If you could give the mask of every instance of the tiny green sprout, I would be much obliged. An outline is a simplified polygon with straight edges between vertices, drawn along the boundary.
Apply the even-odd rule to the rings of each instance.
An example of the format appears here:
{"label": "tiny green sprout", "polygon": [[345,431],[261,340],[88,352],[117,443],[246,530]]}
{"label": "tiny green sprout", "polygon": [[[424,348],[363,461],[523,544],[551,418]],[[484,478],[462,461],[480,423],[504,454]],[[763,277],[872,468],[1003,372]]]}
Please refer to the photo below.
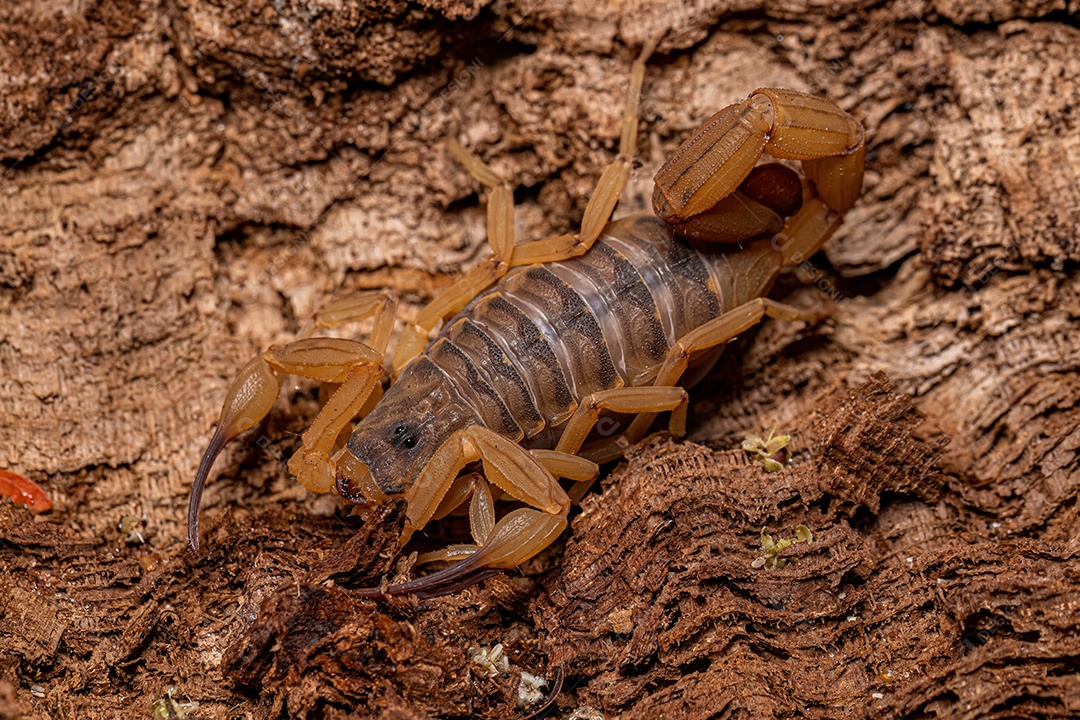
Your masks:
{"label": "tiny green sprout", "polygon": [[774,570],[785,566],[788,562],[795,563],[795,558],[785,558],[779,557],[779,553],[794,544],[804,542],[813,542],[813,533],[804,525],[796,526],[794,539],[779,539],[774,541],[773,536],[767,533],[764,526],[760,533],[760,540],[761,546],[759,555],[750,565],[755,569],[764,568],[768,570]]}
{"label": "tiny green sprout", "polygon": [[746,451],[757,455],[761,458],[763,466],[766,472],[776,472],[791,464],[790,451],[786,448],[791,439],[789,435],[775,435],[776,426],[774,425],[765,439],[755,434],[747,434],[742,443],[742,448]]}

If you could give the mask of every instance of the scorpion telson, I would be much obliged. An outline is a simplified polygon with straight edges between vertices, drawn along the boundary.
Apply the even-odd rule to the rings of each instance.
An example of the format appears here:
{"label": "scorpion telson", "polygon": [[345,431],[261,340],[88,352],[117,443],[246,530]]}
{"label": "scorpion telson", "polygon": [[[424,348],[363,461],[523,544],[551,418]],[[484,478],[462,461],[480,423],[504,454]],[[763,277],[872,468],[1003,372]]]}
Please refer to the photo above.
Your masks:
{"label": "scorpion telson", "polygon": [[[315,492],[335,491],[360,512],[385,501],[406,500],[404,542],[431,521],[467,508],[473,541],[420,555],[419,562],[449,561],[449,567],[405,584],[367,592],[374,595],[414,592],[425,595],[452,591],[533,557],[565,530],[570,505],[598,475],[598,463],[618,457],[627,445],[641,439],[659,412],[671,411],[670,431],[684,432],[688,388],[712,366],[724,344],[768,316],[790,321],[812,316],[765,297],[783,268],[810,258],[835,231],[861,191],[865,150],[862,126],[831,102],[791,90],[759,89],[743,101],[718,112],[686,140],[656,175],[653,214],[608,221],[631,172],[637,137],[637,108],[647,51],[633,67],[618,155],[601,175],[577,233],[519,244],[513,234],[513,198],[510,185],[479,159],[451,140],[448,149],[488,190],[488,237],[493,253],[417,314],[396,344],[390,369],[396,380],[383,395],[382,381],[397,301],[387,292],[361,292],[323,307],[295,342],[263,352],[244,367],[231,387],[193,487],[189,509],[189,545],[198,553],[198,509],[205,479],[221,447],[267,414],[287,373],[339,385],[304,436],[288,467],[304,486]],[[319,329],[336,328],[366,318],[374,322],[369,342],[313,336]],[[804,177],[783,163],[758,164],[766,151],[774,159],[800,162]],[[495,501],[506,496],[522,505],[506,514],[497,514]],[[343,448],[337,439],[356,417],[361,417]]]}

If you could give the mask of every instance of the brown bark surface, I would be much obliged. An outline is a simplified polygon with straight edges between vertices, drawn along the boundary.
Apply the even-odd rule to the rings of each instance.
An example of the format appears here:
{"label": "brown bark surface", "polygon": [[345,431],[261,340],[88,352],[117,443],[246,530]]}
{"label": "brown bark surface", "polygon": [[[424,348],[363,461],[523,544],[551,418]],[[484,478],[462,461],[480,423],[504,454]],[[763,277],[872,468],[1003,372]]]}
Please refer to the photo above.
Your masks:
{"label": "brown bark surface", "polygon": [[[187,717],[514,717],[521,670],[565,682],[548,717],[1074,717],[1080,714],[1080,238],[1080,7],[1075,0],[626,2],[420,0],[370,4],[253,0],[103,0],[86,3],[3,3],[0,24],[0,467],[38,481],[55,504],[47,515],[0,502],[0,718],[171,717],[165,699]],[[629,64],[643,43],[661,37],[645,78],[638,168],[616,214],[645,208],[655,170],[677,143],[713,112],[759,86],[787,86],[824,95],[863,120],[869,148],[865,193],[836,237],[777,290],[791,304],[833,307],[818,326],[770,322],[736,342],[695,394],[688,440],[651,435],[586,498],[563,542],[517,572],[446,598],[370,603],[349,591],[412,571],[398,551],[399,507],[364,525],[293,483],[283,466],[317,409],[318,392],[306,383],[287,389],[270,418],[223,454],[204,501],[204,558],[185,553],[183,525],[190,482],[231,376],[257,350],[286,341],[321,302],[355,288],[392,287],[410,313],[484,253],[484,206],[475,184],[445,153],[444,139],[455,136],[518,185],[517,235],[535,238],[572,229],[616,144]],[[792,437],[793,466],[771,475],[738,445],[773,426]],[[814,534],[759,568],[763,533],[790,540],[802,524]],[[491,678],[469,649],[504,645],[511,668]]]}

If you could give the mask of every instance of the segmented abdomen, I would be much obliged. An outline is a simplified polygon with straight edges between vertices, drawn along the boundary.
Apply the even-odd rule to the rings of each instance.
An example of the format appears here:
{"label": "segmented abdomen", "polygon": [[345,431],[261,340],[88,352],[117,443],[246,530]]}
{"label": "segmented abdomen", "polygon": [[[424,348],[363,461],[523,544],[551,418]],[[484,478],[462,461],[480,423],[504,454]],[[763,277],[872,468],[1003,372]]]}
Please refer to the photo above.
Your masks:
{"label": "segmented abdomen", "polygon": [[519,442],[527,439],[530,446],[555,447],[563,426],[583,398],[596,391],[618,387],[648,385],[654,379],[670,347],[687,332],[731,308],[725,302],[724,255],[702,255],[683,240],[674,238],[666,223],[647,214],[614,222],[585,255],[562,262],[515,268],[449,323],[425,354],[455,381],[489,428]]}

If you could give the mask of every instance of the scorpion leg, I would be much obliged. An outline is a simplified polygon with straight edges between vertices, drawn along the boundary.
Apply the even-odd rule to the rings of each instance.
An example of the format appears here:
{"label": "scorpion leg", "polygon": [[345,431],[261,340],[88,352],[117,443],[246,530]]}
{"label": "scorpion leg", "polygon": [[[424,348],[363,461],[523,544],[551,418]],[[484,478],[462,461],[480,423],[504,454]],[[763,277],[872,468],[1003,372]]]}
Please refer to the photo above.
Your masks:
{"label": "scorpion leg", "polygon": [[188,541],[192,552],[198,554],[198,520],[202,493],[212,464],[226,443],[261,420],[273,405],[280,389],[281,377],[285,374],[295,374],[319,381],[340,384],[309,429],[304,433],[302,446],[290,460],[289,468],[307,488],[317,492],[328,492],[333,486],[335,478],[329,463],[329,453],[342,429],[363,407],[383,375],[382,354],[357,341],[334,338],[306,338],[279,348],[272,348],[253,359],[240,372],[230,388],[214,434],[201,462],[193,486],[189,504]]}
{"label": "scorpion leg", "polygon": [[346,339],[320,337],[297,341],[278,349],[272,349],[265,354],[269,363],[284,372],[339,385],[302,437],[302,445],[289,460],[288,468],[307,489],[320,493],[331,492],[337,479],[329,457],[341,432],[361,411],[380,382],[384,371],[382,354],[362,343]]}
{"label": "scorpion leg", "polygon": [[468,500],[469,508],[470,530],[475,544],[455,544],[439,550],[421,554],[417,560],[417,564],[421,564],[439,561],[457,561],[465,559],[475,553],[477,548],[483,545],[490,536],[496,523],[493,498],[489,486],[479,473],[471,473],[456,480],[436,512],[432,519],[441,518]]}
{"label": "scorpion leg", "polygon": [[583,400],[565,427],[557,447],[558,452],[577,453],[597,422],[602,412],[607,411],[618,413],[650,413],[653,418],[657,412],[671,410],[670,431],[677,436],[685,434],[688,393],[681,387],[649,386],[611,389],[595,392]]}
{"label": "scorpion leg", "polygon": [[481,184],[491,189],[488,205],[487,234],[492,254],[463,276],[421,310],[412,323],[408,324],[398,342],[393,359],[393,368],[396,373],[422,351],[432,330],[441,320],[462,310],[481,292],[507,272],[514,245],[513,198],[510,186],[478,158],[464,150],[454,139],[448,143],[449,150]]}
{"label": "scorpion leg", "polygon": [[369,290],[354,293],[322,306],[297,335],[297,339],[305,339],[322,329],[334,329],[372,317],[373,325],[367,345],[378,352],[385,353],[393,330],[398,300],[393,294],[385,290]]}
{"label": "scorpion leg", "polygon": [[646,46],[632,68],[622,126],[619,155],[604,171],[586,208],[578,235],[565,235],[527,243],[515,247],[513,229],[513,196],[510,186],[492,169],[454,140],[448,142],[448,149],[478,182],[491,189],[488,205],[488,239],[492,249],[492,256],[478,265],[422,310],[399,339],[393,360],[394,372],[400,371],[408,361],[421,352],[431,331],[439,321],[460,311],[480,293],[505,274],[510,267],[565,259],[585,253],[601,234],[609,219],[630,175],[637,139],[638,124],[637,113],[646,60],[651,53],[653,46]]}
{"label": "scorpion leg", "polygon": [[[714,348],[733,339],[759,322],[766,316],[786,321],[813,320],[820,316],[816,313],[803,311],[772,299],[759,297],[742,304],[687,333],[671,347],[654,383],[656,387],[674,385],[686,371],[691,354]],[[640,414],[632,423],[625,435],[632,442],[644,436],[655,417],[654,412]]]}
{"label": "scorpion leg", "polygon": [[604,170],[586,207],[579,233],[563,235],[521,244],[513,248],[511,265],[516,266],[547,262],[556,262],[584,254],[601,235],[610,218],[630,176],[637,144],[639,103],[646,62],[653,49],[653,45],[646,45],[632,67],[622,122],[619,153],[615,160]]}
{"label": "scorpion leg", "polygon": [[[688,395],[684,388],[670,387],[625,387],[596,392],[585,398],[565,426],[557,450],[566,453],[582,453],[587,457],[579,458],[598,468],[597,463],[617,459],[629,444],[625,433],[592,444],[582,452],[582,445],[597,423],[602,412],[609,411],[628,414],[650,412],[650,417],[655,417],[656,412],[672,410],[669,429],[675,435],[685,435]],[[572,502],[577,503],[589,490],[598,474],[580,480],[568,493]]]}

